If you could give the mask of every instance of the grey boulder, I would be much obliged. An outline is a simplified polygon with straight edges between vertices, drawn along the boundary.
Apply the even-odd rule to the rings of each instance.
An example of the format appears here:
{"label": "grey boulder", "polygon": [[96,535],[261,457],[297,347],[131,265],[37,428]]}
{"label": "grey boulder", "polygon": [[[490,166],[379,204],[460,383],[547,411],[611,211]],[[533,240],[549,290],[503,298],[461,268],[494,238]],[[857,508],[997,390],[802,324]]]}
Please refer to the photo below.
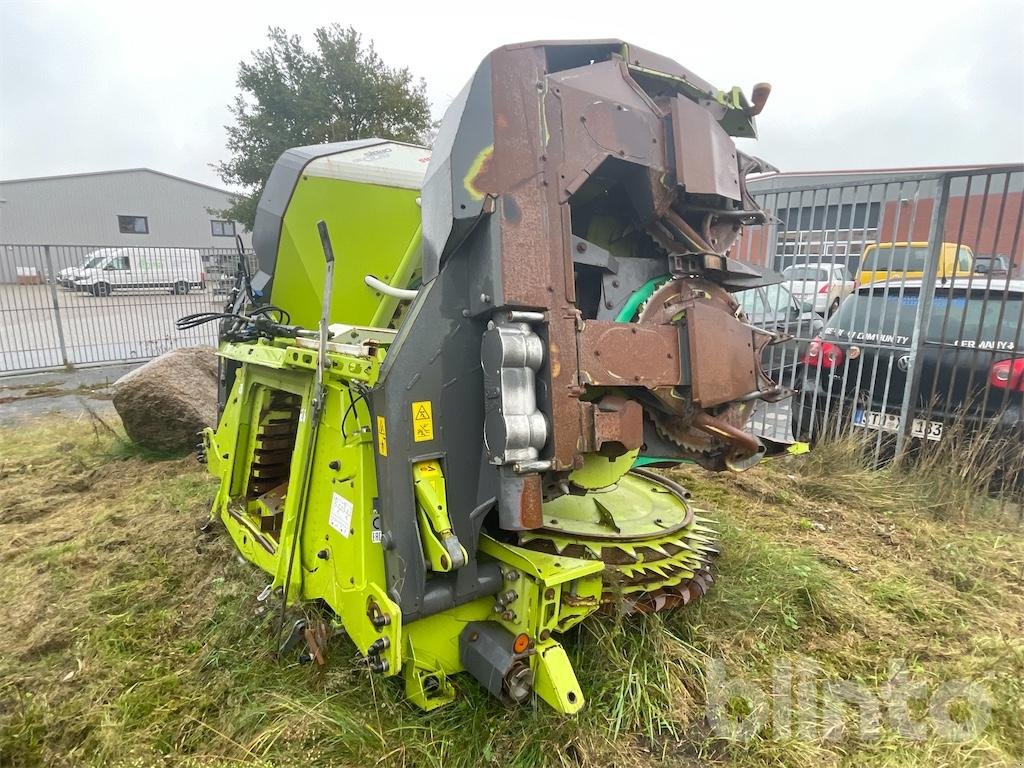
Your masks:
{"label": "grey boulder", "polygon": [[176,451],[191,448],[198,442],[196,433],[206,427],[215,425],[217,416],[218,368],[215,349],[206,345],[169,351],[116,380],[113,389],[113,404],[131,441],[151,449],[161,451]]}

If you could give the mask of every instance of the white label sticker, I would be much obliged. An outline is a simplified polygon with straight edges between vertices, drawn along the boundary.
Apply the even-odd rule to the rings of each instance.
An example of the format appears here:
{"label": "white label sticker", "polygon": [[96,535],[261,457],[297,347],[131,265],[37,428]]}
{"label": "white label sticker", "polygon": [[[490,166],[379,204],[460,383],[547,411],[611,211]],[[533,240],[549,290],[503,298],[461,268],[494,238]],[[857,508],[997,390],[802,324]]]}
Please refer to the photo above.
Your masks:
{"label": "white label sticker", "polygon": [[351,525],[354,505],[340,494],[333,493],[329,517],[329,525],[344,537],[349,538],[351,531]]}

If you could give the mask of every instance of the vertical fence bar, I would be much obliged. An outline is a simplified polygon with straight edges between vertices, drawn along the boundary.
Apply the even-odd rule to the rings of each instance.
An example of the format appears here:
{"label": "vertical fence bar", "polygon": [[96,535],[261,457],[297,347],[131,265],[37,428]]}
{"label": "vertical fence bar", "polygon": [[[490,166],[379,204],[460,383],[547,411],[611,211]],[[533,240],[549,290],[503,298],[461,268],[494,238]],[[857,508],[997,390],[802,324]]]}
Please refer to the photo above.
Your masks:
{"label": "vertical fence bar", "polygon": [[62,318],[56,284],[56,274],[53,265],[50,246],[46,245],[44,249],[44,256],[46,268],[46,279],[49,284],[50,296],[54,313],[54,317],[62,363],[64,367],[68,369],[72,367],[69,361]]}
{"label": "vertical fence bar", "polygon": [[[900,461],[905,450],[907,438],[911,435],[914,406],[919,392],[921,375],[920,352],[925,342],[929,317],[934,297],[940,259],[943,255],[943,236],[949,200],[951,177],[945,173],[941,178],[938,202],[933,208],[929,231],[929,250],[915,314],[914,324],[910,346],[908,370],[900,414],[900,423],[896,441],[895,460]],[[913,232],[909,232],[908,243],[912,240]]]}

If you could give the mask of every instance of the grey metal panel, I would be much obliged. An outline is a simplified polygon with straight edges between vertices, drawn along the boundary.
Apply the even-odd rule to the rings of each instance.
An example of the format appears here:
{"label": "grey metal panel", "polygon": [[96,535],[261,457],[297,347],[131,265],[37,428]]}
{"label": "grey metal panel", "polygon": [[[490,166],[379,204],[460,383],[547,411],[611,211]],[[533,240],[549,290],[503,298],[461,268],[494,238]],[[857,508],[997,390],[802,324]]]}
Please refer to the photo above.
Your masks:
{"label": "grey metal panel", "polygon": [[483,209],[483,199],[470,193],[465,178],[482,152],[494,144],[491,96],[491,65],[488,57],[446,111],[425,177],[423,188],[423,278],[426,283],[438,274],[443,258],[466,237],[478,221]]}
{"label": "grey metal panel", "polygon": [[[480,342],[486,323],[463,315],[472,283],[468,262],[475,254],[474,249],[461,249],[453,255],[451,264],[421,290],[387,355],[379,383],[370,396],[373,413],[386,418],[388,457],[377,462],[378,499],[384,540],[388,590],[408,621],[425,614],[424,597],[436,590],[430,586],[419,535],[411,465],[420,459],[439,458],[445,473],[448,507],[454,530],[470,557],[466,565],[457,571],[452,598],[455,605],[489,593],[494,584],[478,576],[477,543],[484,517],[494,506],[498,491],[497,472],[483,460],[483,376],[480,364]],[[413,438],[412,403],[429,399],[433,415],[433,440],[416,442]]]}

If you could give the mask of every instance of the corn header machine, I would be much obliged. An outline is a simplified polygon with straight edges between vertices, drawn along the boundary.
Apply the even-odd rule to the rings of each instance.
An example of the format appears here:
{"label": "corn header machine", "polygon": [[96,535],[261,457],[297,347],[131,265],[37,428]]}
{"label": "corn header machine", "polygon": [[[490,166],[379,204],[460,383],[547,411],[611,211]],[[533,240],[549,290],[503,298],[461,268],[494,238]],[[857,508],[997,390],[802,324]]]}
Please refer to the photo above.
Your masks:
{"label": "corn header machine", "polygon": [[[712,581],[713,531],[692,507],[686,489],[650,468],[692,461],[711,471],[742,470],[760,459],[765,446],[742,429],[756,401],[785,394],[760,368],[761,351],[774,337],[747,324],[731,292],[772,280],[729,254],[743,227],[765,218],[746,192],[744,178],[760,162],[737,151],[732,136],[750,137],[768,88],[756,86],[750,103],[738,88],[724,93],[667,58],[616,40],[517,44],[493,51],[447,111],[433,150],[377,139],[292,149],[279,158],[262,195],[253,238],[259,268],[221,319],[222,396],[220,425],[203,433],[203,458],[221,482],[213,508],[244,557],[268,573],[286,605],[319,600],[379,675],[403,675],[408,698],[428,710],[453,699],[453,674],[464,670],[505,702],[539,699],[568,714],[583,707],[584,696],[558,636],[597,610],[650,612],[685,604],[705,593]],[[307,626],[306,635],[316,656],[323,638]]]}

